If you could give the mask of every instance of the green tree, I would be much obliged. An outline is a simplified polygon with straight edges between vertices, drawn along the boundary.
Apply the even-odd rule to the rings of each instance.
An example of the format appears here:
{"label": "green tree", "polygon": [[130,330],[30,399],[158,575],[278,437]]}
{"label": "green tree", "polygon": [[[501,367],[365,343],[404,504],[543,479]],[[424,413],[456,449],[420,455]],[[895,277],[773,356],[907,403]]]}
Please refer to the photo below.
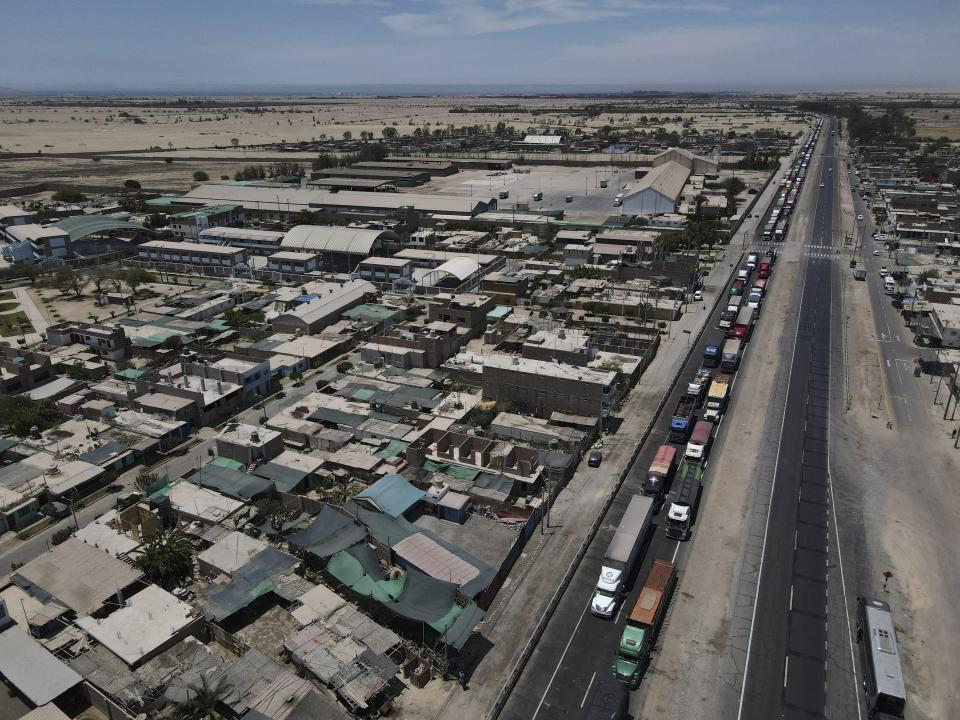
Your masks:
{"label": "green tree", "polygon": [[42,432],[58,424],[63,420],[63,416],[54,404],[50,400],[36,401],[22,395],[15,396],[5,395],[0,395],[0,426],[19,437],[25,437],[29,435],[33,426]]}
{"label": "green tree", "polygon": [[132,295],[136,294],[138,288],[148,283],[155,282],[156,280],[155,276],[145,269],[137,267],[128,268],[124,273],[124,281],[129,288]]}
{"label": "green tree", "polygon": [[138,181],[133,179],[129,179],[124,181],[124,187],[128,189],[141,189],[141,183]]}
{"label": "green tree", "polygon": [[384,139],[392,139],[397,137],[398,132],[395,127],[387,126],[382,129],[381,133]]}
{"label": "green tree", "polygon": [[81,203],[87,201],[87,196],[77,191],[58,191],[51,197],[55,202],[66,203]]}
{"label": "green tree", "polygon": [[149,494],[164,482],[164,478],[157,473],[149,472],[142,472],[137,477],[134,483],[137,489],[145,495]]}
{"label": "green tree", "polygon": [[63,266],[56,271],[52,279],[53,286],[63,294],[67,294],[72,292],[79,298],[87,284],[86,277],[69,266]]}
{"label": "green tree", "polygon": [[257,311],[251,311],[240,308],[232,308],[224,312],[224,323],[235,330],[237,330],[250,324],[259,325],[264,322],[264,313]]}
{"label": "green tree", "polygon": [[349,130],[344,132],[342,136],[344,141],[351,141],[352,139],[352,134]]}
{"label": "green tree", "polygon": [[102,294],[104,285],[109,279],[110,273],[114,271],[109,267],[105,265],[98,265],[87,268],[84,272],[87,282],[93,284],[97,295]]}
{"label": "green tree", "polygon": [[135,563],[150,581],[168,590],[177,586],[182,580],[191,577],[193,569],[193,548],[188,537],[178,528],[158,530],[149,539]]}
{"label": "green tree", "polygon": [[207,182],[209,179],[209,175],[205,171],[199,170],[193,173],[193,180],[197,182]]}
{"label": "green tree", "polygon": [[187,688],[187,699],[177,707],[178,713],[183,720],[222,720],[223,716],[219,709],[233,688],[222,679],[212,682],[205,675],[201,675],[199,682],[190,684]]}

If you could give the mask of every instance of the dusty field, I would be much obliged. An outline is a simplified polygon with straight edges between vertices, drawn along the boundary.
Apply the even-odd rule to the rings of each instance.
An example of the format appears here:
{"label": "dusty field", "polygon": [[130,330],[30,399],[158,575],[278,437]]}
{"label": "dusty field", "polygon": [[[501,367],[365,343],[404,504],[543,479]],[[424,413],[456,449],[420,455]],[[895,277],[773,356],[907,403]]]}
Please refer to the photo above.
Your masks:
{"label": "dusty field", "polygon": [[[688,119],[699,132],[714,130],[748,132],[760,126],[797,132],[804,124],[779,113],[760,113],[733,105],[680,106],[677,102],[633,101],[642,113],[605,113],[588,118],[549,110],[583,107],[596,100],[561,98],[437,98],[352,98],[321,100],[297,99],[295,104],[269,104],[292,101],[276,98],[262,98],[263,106],[247,107],[200,108],[138,105],[103,107],[84,105],[36,105],[31,101],[8,100],[0,104],[0,150],[11,152],[104,152],[129,150],[225,147],[341,138],[346,131],[358,138],[361,131],[370,131],[378,138],[385,127],[394,126],[400,136],[411,134],[416,127],[494,125],[501,120],[523,132],[536,131],[539,127],[578,126],[594,129],[607,125],[614,127],[679,130]],[[504,112],[450,112],[454,108],[500,107]],[[642,114],[649,120],[641,124]]]}
{"label": "dusty field", "polygon": [[914,108],[907,111],[908,115],[916,121],[916,132],[918,136],[935,138],[946,137],[952,140],[960,140],[960,107],[955,108]]}

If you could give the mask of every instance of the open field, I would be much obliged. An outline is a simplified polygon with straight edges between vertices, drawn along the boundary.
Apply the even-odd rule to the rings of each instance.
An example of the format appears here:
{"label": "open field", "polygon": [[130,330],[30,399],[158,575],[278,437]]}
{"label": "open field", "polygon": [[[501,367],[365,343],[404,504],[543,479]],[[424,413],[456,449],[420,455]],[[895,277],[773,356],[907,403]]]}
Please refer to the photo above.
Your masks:
{"label": "open field", "polygon": [[23,333],[32,333],[34,330],[25,312],[21,311],[17,311],[12,313],[0,314],[0,336],[5,337],[21,335]]}
{"label": "open field", "polygon": [[953,141],[960,140],[960,107],[956,108],[912,108],[907,111],[908,115],[916,121],[916,132],[917,136],[935,138],[946,137]]}
{"label": "open field", "polygon": [[[758,127],[776,127],[793,132],[801,130],[803,123],[778,112],[761,113],[734,103],[689,104],[684,101],[578,98],[526,98],[414,97],[408,98],[347,98],[318,100],[303,98],[245,98],[230,106],[231,98],[216,99],[217,107],[174,105],[175,98],[137,100],[137,104],[100,106],[89,101],[8,100],[0,104],[0,148],[9,152],[106,152],[127,150],[224,147],[255,145],[341,138],[346,131],[358,138],[360,131],[372,131],[377,138],[386,126],[396,127],[400,136],[411,134],[416,127],[494,125],[501,120],[525,133],[543,127],[646,127],[680,131],[687,120],[701,133],[714,130],[748,132]],[[636,111],[585,115],[578,112],[589,106],[616,102]],[[484,112],[456,111],[484,108]],[[640,125],[641,117],[649,121]]]}

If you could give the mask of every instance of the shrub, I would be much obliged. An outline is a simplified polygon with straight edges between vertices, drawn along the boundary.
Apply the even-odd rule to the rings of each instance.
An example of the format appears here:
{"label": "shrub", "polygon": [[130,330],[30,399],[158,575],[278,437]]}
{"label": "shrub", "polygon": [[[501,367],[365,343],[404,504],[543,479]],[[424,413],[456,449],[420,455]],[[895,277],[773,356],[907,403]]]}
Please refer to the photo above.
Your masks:
{"label": "shrub", "polygon": [[341,373],[345,373],[353,367],[353,363],[349,361],[342,361],[337,364],[336,367],[337,372]]}
{"label": "shrub", "polygon": [[205,172],[201,170],[193,172],[193,177],[194,181],[201,182],[205,182],[209,180],[209,175]]}
{"label": "shrub", "polygon": [[73,535],[73,531],[70,527],[65,527],[53,533],[51,537],[51,543],[56,546],[68,540]]}
{"label": "shrub", "polygon": [[141,184],[137,180],[131,179],[127,179],[129,180],[124,181],[124,187],[130,189],[141,189]]}

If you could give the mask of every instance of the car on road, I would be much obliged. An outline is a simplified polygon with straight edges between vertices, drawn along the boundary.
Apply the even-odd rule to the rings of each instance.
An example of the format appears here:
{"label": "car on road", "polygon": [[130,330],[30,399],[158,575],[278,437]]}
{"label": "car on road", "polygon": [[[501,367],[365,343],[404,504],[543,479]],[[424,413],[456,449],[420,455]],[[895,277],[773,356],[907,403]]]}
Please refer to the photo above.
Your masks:
{"label": "car on road", "polygon": [[602,461],[603,457],[601,452],[595,450],[590,453],[588,457],[588,467],[599,467]]}
{"label": "car on road", "polygon": [[858,214],[857,216],[857,220],[859,221],[863,221],[864,218],[862,214]]}
{"label": "car on road", "polygon": [[880,253],[879,249],[874,249],[873,252],[873,256],[879,256],[880,254]]}
{"label": "car on road", "polygon": [[820,183],[819,187],[822,188],[826,187],[825,186],[824,183]]}
{"label": "car on road", "polygon": [[880,270],[879,271],[879,276],[884,278],[887,274],[887,269],[885,266],[881,266]]}
{"label": "car on road", "polygon": [[703,290],[701,289],[696,289],[694,292],[694,300],[697,301],[701,301],[703,298]]}
{"label": "car on road", "polygon": [[569,195],[565,196],[565,201],[566,203],[570,203],[573,201],[573,197],[572,195]]}
{"label": "car on road", "polygon": [[533,194],[533,200],[536,201],[541,201],[543,198],[543,193],[541,192],[537,192]]}

